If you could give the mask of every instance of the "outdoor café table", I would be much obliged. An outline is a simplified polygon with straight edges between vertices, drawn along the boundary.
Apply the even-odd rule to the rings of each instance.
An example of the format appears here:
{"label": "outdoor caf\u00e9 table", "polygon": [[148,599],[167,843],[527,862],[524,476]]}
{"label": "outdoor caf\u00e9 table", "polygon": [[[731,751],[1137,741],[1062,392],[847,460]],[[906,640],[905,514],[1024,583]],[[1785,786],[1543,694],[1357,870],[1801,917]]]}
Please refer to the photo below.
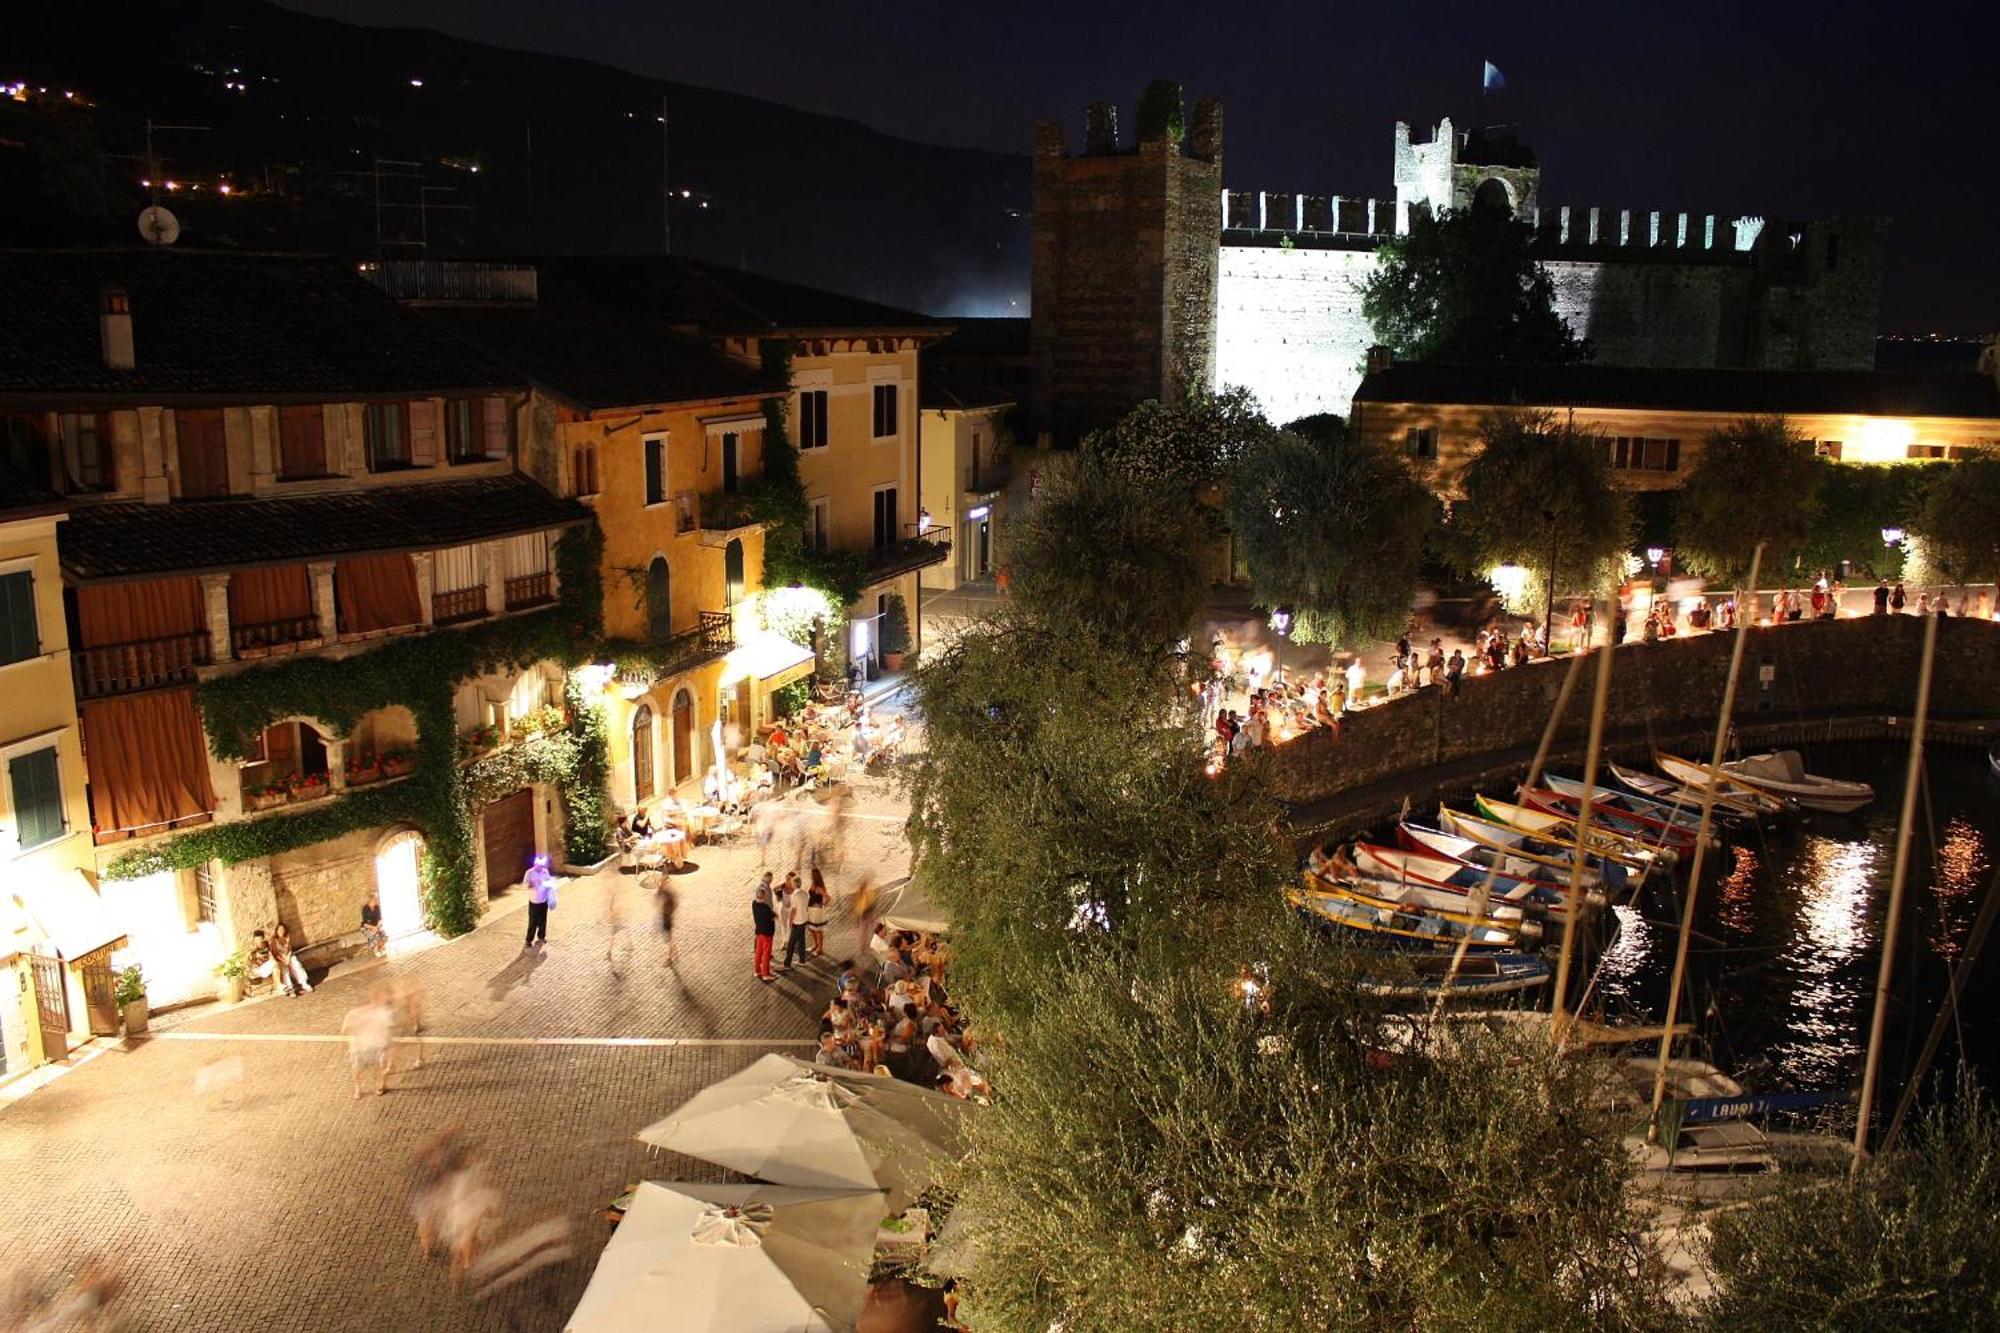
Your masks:
{"label": "outdoor caf\u00e9 table", "polygon": [[705,804],[689,808],[685,813],[683,822],[691,840],[699,840],[705,837],[711,828],[721,819],[722,813],[718,807]]}
{"label": "outdoor caf\u00e9 table", "polygon": [[666,828],[655,834],[652,841],[654,849],[663,860],[677,868],[684,866],[688,839],[687,833],[680,828]]}

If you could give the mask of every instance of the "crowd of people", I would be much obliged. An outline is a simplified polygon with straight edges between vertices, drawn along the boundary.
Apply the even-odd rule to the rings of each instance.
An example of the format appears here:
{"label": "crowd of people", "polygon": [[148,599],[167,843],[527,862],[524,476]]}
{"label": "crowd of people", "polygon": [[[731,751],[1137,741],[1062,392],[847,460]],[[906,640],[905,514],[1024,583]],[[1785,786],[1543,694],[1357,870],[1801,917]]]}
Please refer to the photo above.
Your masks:
{"label": "crowd of people", "polygon": [[837,965],[838,991],[821,1016],[819,1047],[814,1063],[827,1067],[892,1075],[962,1099],[987,1101],[991,1087],[968,1061],[977,1043],[965,1028],[943,982],[951,956],[948,943],[926,932],[894,931],[877,924],[870,936],[868,950],[861,960],[845,959]]}

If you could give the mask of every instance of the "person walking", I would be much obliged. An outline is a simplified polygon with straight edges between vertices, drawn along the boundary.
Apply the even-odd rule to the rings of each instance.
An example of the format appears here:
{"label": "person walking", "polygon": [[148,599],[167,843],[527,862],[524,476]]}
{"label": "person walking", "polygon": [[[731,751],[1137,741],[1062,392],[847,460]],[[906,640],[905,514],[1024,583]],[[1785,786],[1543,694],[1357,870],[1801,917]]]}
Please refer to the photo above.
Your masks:
{"label": "person walking", "polygon": [[755,939],[753,957],[754,970],[758,980],[770,984],[774,979],[771,969],[771,962],[776,925],[776,913],[773,902],[772,873],[765,871],[753,894],[751,906]]}
{"label": "person walking", "polygon": [[783,907],[783,921],[787,929],[787,943],[780,971],[787,971],[808,958],[807,923],[810,915],[809,894],[795,873],[788,875]]}
{"label": "person walking", "polygon": [[396,1024],[396,1016],[378,987],[368,1002],[349,1011],[343,1018],[341,1033],[347,1040],[354,1099],[359,1099],[370,1076],[374,1077],[376,1096],[384,1095],[389,1071],[388,1061]]}
{"label": "person walking", "polygon": [[546,948],[546,934],[549,911],[556,905],[557,896],[554,879],[546,854],[536,854],[526,877],[529,895],[528,918],[524,950],[534,947],[538,942]]}
{"label": "person walking", "polygon": [[1889,603],[1892,612],[1899,615],[1903,613],[1906,605],[1906,595],[1903,583],[1899,580],[1895,584],[1890,594]]}
{"label": "person walking", "polygon": [[672,966],[678,961],[677,941],[673,932],[678,903],[677,895],[667,878],[661,875],[654,889],[659,908],[661,927],[665,945],[663,966]]}
{"label": "person walking", "polygon": [[1873,593],[1874,605],[1873,609],[1875,615],[1884,615],[1888,613],[1891,594],[1887,579],[1878,580],[1878,584]]}
{"label": "person walking", "polygon": [[816,958],[824,954],[825,930],[829,922],[830,908],[830,895],[819,868],[812,871],[808,900],[807,931],[810,956]]}

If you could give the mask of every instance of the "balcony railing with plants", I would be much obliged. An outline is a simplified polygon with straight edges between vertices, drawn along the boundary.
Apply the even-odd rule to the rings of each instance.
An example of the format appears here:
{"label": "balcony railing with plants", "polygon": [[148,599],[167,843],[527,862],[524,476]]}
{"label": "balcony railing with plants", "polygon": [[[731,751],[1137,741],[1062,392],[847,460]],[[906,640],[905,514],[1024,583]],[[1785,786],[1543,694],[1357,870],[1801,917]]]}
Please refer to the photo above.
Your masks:
{"label": "balcony railing with plants", "polygon": [[547,571],[508,578],[505,582],[505,606],[511,611],[549,603],[554,600],[553,582],[552,575]]}
{"label": "balcony railing with plants", "polygon": [[433,624],[446,625],[481,618],[487,614],[487,589],[483,584],[467,588],[436,592],[433,599]]}
{"label": "balcony railing with plants", "polygon": [[297,644],[319,640],[321,636],[319,616],[313,615],[247,624],[233,624],[231,628],[232,644],[237,656],[260,655]]}
{"label": "balcony railing with plants", "polygon": [[246,776],[243,791],[243,802],[246,810],[254,812],[317,799],[331,793],[331,785],[328,773],[320,772],[311,774],[295,773],[266,782],[254,782]]}
{"label": "balcony railing with plants", "polygon": [[77,649],[73,655],[77,697],[88,699],[190,682],[195,679],[197,668],[211,664],[211,640],[206,630],[114,645]]}
{"label": "balcony railing with plants", "polygon": [[705,531],[729,531],[752,526],[759,522],[753,497],[745,492],[717,491],[700,496],[700,525]]}
{"label": "balcony railing with plants", "polygon": [[877,579],[926,567],[943,562],[949,555],[951,547],[949,530],[937,524],[921,529],[916,525],[906,525],[904,538],[892,544],[877,547],[867,554],[869,576]]}

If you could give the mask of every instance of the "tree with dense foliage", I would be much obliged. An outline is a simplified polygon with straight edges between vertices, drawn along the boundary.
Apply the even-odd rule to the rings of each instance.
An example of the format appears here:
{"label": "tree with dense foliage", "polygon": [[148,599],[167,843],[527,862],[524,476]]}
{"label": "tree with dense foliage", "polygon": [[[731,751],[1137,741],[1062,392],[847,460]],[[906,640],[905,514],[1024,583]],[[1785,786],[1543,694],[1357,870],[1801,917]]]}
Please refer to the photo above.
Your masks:
{"label": "tree with dense foliage", "polygon": [[1911,528],[1920,544],[1926,565],[1944,578],[1958,585],[2000,578],[2000,454],[1988,450],[1931,470]]}
{"label": "tree with dense foliage", "polygon": [[1227,513],[1246,560],[1257,599],[1267,607],[1290,606],[1295,614],[1292,637],[1301,641],[1342,645],[1396,636],[1408,619],[1426,537],[1438,516],[1438,503],[1400,457],[1378,441],[1350,438],[1338,417],[1308,419],[1254,442],[1238,462],[1229,479]]}
{"label": "tree with dense foliage", "polygon": [[2000,1143],[2000,1114],[1968,1079],[1953,1099],[1930,1110],[1908,1148],[1873,1159],[1854,1178],[1804,1184],[1742,1208],[1720,1212],[1711,1223],[1706,1260],[1715,1288],[1707,1309],[1714,1326],[1734,1329],[1871,1330],[1921,1333],[2000,1328]]}
{"label": "tree with dense foliage", "polygon": [[1821,475],[1811,443],[1780,417],[1749,417],[1709,432],[1679,497],[1675,521],[1676,562],[1687,571],[1734,586],[1747,577],[1758,545],[1764,545],[1763,569],[1772,572],[1792,569],[1808,537],[1816,487]]}
{"label": "tree with dense foliage", "polygon": [[1176,486],[1203,493],[1222,481],[1250,445],[1276,432],[1248,391],[1239,387],[1217,394],[1195,393],[1177,402],[1143,401],[1114,426],[1084,437],[1081,453],[1096,457],[1113,470],[1139,482]]}
{"label": "tree with dense foliage", "polygon": [[1894,578],[1901,571],[1901,550],[1884,545],[1883,529],[1908,529],[1914,522],[1924,483],[1931,474],[1931,464],[1865,464],[1816,459],[1812,504],[1805,537],[1799,552],[1801,566],[1808,570],[1833,569],[1842,561],[1851,561],[1870,573]]}
{"label": "tree with dense foliage", "polygon": [[1624,1193],[1627,1165],[1615,1134],[1602,1132],[1587,1068],[1551,1055],[1545,1042],[1490,1035],[1458,1023],[1434,1056],[1411,1052],[1385,1060],[1365,1037],[1375,1025],[1335,954],[1316,964],[1299,955],[1300,927],[1274,922],[1294,943],[1273,940],[1256,1003],[1198,973],[1133,971],[1105,958],[1079,962],[987,1063],[1000,1095],[971,1125],[968,1157],[946,1174],[972,1250],[958,1268],[970,1325],[1003,1330],[1619,1329],[1658,1322],[1658,1268]]}
{"label": "tree with dense foliage", "polygon": [[1461,557],[1476,571],[1510,563],[1526,571],[1520,612],[1544,605],[1553,555],[1554,585],[1558,595],[1603,589],[1621,578],[1633,526],[1630,496],[1613,483],[1603,439],[1547,412],[1501,412],[1487,418],[1480,431],[1481,449],[1458,479],[1463,498],[1453,504],[1448,522]]}
{"label": "tree with dense foliage", "polygon": [[1547,273],[1532,255],[1533,232],[1503,209],[1477,207],[1434,215],[1413,209],[1409,232],[1380,246],[1375,270],[1362,286],[1363,309],[1376,341],[1393,349],[1399,358],[1426,361],[1565,363],[1587,359],[1588,350],[1553,309],[1553,288]]}
{"label": "tree with dense foliage", "polygon": [[1209,595],[1205,549],[1212,532],[1193,496],[1181,488],[1137,481],[1100,458],[1087,454],[1056,459],[1043,470],[1039,494],[1026,513],[1010,522],[1008,539],[1014,601],[1053,620],[1066,619],[1109,648],[1143,654],[1162,652],[1190,633]]}

